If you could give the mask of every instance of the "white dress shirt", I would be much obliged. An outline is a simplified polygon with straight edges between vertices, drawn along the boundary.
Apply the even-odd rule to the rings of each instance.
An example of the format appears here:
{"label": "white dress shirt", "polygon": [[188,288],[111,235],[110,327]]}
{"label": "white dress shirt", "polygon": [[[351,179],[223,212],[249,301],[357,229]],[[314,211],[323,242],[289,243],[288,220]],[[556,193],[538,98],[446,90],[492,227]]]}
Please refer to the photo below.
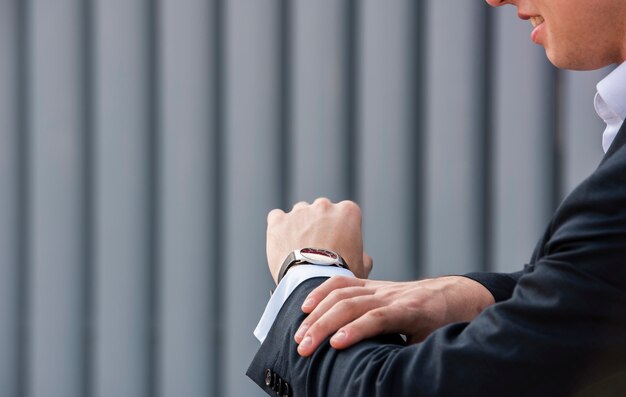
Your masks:
{"label": "white dress shirt", "polygon": [[[594,106],[598,115],[605,121],[606,127],[602,137],[602,147],[606,153],[626,118],[626,61],[597,84],[597,93],[594,100]],[[335,267],[308,265],[301,265],[291,269],[280,282],[270,300],[254,332],[258,340],[262,343],[267,335],[281,307],[298,285],[308,279],[316,277],[331,277],[335,275],[354,277],[353,273],[343,268]]]}
{"label": "white dress shirt", "polygon": [[256,328],[253,333],[262,344],[279,311],[284,303],[297,286],[308,279],[318,277],[331,277],[337,275],[341,275],[351,277],[355,277],[352,272],[343,268],[331,266],[303,265],[299,265],[289,269],[287,273],[283,278],[272,295]]}
{"label": "white dress shirt", "polygon": [[595,109],[598,115],[606,124],[606,128],[603,134],[602,140],[602,144],[604,152],[608,150],[610,146],[626,118],[626,62],[624,62],[597,84],[597,93],[594,100]]}

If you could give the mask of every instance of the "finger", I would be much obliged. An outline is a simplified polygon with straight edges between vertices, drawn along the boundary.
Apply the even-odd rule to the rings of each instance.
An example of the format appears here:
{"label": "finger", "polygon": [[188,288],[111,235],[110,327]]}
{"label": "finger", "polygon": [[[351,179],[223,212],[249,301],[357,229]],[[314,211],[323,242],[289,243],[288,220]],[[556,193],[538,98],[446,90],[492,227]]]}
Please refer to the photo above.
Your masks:
{"label": "finger", "polygon": [[337,207],[341,209],[341,211],[346,215],[346,220],[349,220],[356,223],[354,224],[359,226],[359,230],[362,226],[362,213],[361,209],[358,204],[352,201],[348,200],[344,200],[337,204]]}
{"label": "finger", "polygon": [[309,205],[309,203],[305,201],[298,201],[292,208],[292,212],[298,209],[308,207]]}
{"label": "finger", "polygon": [[318,197],[313,203],[313,205],[317,206],[321,206],[327,208],[332,206],[332,201],[325,197]]}
{"label": "finger", "polygon": [[267,223],[270,224],[285,214],[281,209],[274,209],[270,211],[267,216]]}
{"label": "finger", "polygon": [[358,296],[340,301],[329,310],[322,315],[316,322],[311,325],[304,335],[297,349],[298,353],[302,356],[310,356],[324,340],[341,328],[347,324],[364,315],[369,311],[374,310],[379,303],[369,295],[365,296]]}
{"label": "finger", "polygon": [[334,290],[351,286],[364,286],[364,280],[351,277],[341,276],[335,276],[330,278],[316,288],[308,295],[303,304],[302,307],[303,312],[307,313],[311,313],[320,302],[330,293]]}
{"label": "finger", "polygon": [[310,327],[318,321],[324,314],[332,309],[335,305],[344,300],[350,299],[358,296],[369,295],[373,295],[374,291],[360,286],[348,287],[337,289],[328,294],[301,324],[294,336],[295,341],[299,343],[302,339]]}
{"label": "finger", "polygon": [[361,210],[358,204],[353,201],[349,200],[344,200],[336,204],[340,207],[346,208],[346,209],[358,212],[359,214],[361,211]]}
{"label": "finger", "polygon": [[366,253],[364,251],[363,255],[364,273],[364,277],[367,278],[373,268],[373,258]]}
{"label": "finger", "polygon": [[403,313],[398,313],[397,309],[390,308],[389,306],[382,306],[369,311],[348,324],[342,327],[331,337],[330,342],[331,346],[336,349],[343,349],[353,345],[363,340],[376,336],[395,332],[399,327],[398,323]]}
{"label": "finger", "polygon": [[431,332],[428,332],[425,330],[421,332],[411,335],[407,335],[407,342],[409,345],[412,344],[416,344],[421,342],[425,340],[430,334],[433,330],[427,330]]}

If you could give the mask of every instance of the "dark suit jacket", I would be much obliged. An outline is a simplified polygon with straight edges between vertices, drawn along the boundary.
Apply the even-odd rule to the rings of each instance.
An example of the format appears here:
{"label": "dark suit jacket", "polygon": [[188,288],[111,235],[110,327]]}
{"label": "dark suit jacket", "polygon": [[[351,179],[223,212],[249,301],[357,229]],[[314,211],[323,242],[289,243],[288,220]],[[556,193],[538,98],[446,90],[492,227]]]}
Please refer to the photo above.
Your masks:
{"label": "dark suit jacket", "polygon": [[293,336],[304,316],[299,307],[307,294],[325,279],[310,279],[298,287],[283,306],[274,324],[248,370],[248,376],[270,394],[282,393],[297,396],[501,396],[626,396],[626,125],[621,130],[596,171],[568,196],[556,211],[529,264],[520,272],[509,275],[473,273],[467,276],[483,283],[498,301],[470,322],[451,324],[436,331],[421,343],[405,346],[398,336],[380,337],[360,343],[346,350],[336,352],[326,341],[311,358],[302,358],[297,354]]}

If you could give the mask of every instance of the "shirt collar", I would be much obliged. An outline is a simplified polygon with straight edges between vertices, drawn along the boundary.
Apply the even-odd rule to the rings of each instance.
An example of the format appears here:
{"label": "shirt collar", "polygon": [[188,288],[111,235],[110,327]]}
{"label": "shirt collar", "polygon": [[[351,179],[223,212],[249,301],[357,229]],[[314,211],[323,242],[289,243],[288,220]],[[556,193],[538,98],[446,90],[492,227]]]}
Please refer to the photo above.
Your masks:
{"label": "shirt collar", "polygon": [[594,106],[598,115],[607,125],[602,137],[602,146],[605,154],[617,135],[626,117],[626,62],[624,62],[597,84],[597,91],[594,101]]}
{"label": "shirt collar", "polygon": [[597,84],[597,94],[594,103],[596,111],[601,118],[607,123],[614,121],[615,118],[619,118],[622,122],[626,117],[626,62],[624,62]]}

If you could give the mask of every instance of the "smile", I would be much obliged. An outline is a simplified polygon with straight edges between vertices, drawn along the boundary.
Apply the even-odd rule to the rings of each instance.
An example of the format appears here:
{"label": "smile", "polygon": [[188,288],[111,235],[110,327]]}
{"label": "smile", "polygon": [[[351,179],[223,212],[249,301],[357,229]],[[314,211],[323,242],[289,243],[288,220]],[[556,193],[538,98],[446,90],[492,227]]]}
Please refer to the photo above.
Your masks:
{"label": "smile", "polygon": [[530,21],[533,27],[535,27],[535,28],[543,23],[544,23],[544,18],[540,16],[532,16],[534,17],[530,17]]}

